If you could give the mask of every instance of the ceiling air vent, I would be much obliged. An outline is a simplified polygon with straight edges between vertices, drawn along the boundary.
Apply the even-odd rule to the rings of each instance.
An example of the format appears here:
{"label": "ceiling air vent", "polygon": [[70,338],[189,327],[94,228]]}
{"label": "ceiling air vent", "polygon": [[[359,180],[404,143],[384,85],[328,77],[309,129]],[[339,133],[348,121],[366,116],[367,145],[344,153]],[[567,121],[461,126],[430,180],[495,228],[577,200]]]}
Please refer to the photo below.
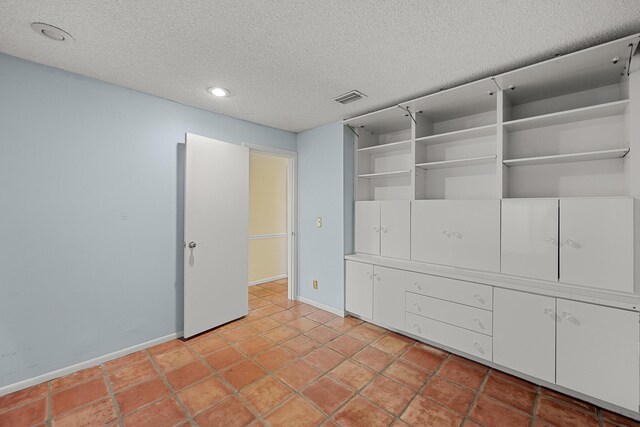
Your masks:
{"label": "ceiling air vent", "polygon": [[361,99],[366,96],[366,95],[356,90],[352,90],[333,99],[337,102],[343,104],[347,104]]}

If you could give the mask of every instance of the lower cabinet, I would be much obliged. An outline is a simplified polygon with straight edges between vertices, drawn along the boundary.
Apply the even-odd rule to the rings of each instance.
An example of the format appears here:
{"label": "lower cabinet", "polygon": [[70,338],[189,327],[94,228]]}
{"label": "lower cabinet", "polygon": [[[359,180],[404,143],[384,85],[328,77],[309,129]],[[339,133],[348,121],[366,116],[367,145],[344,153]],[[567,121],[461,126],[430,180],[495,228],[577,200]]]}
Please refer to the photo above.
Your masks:
{"label": "lower cabinet", "polygon": [[346,261],[346,310],[367,319],[371,319],[380,324],[400,330],[405,330],[405,271],[372,265],[358,262]]}
{"label": "lower cabinet", "polygon": [[639,352],[640,320],[640,313],[561,299],[557,299],[558,320],[557,325],[557,365],[556,384],[635,411],[639,411],[640,393],[640,356]]}
{"label": "lower cabinet", "polygon": [[555,383],[556,319],[556,298],[498,288],[494,288],[493,361],[498,364],[549,382]]}
{"label": "lower cabinet", "polygon": [[372,319],[373,303],[373,266],[370,264],[350,261],[346,261],[346,267],[345,306],[347,311],[367,319]]}

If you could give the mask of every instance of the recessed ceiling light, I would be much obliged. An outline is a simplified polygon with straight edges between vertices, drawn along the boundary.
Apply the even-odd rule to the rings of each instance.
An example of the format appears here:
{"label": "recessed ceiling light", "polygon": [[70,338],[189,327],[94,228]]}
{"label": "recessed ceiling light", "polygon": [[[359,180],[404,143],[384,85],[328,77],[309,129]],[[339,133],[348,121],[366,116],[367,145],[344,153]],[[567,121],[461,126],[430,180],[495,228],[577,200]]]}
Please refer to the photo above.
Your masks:
{"label": "recessed ceiling light", "polygon": [[31,28],[35,31],[43,36],[55,41],[66,41],[74,39],[70,34],[59,28],[45,23],[35,22],[31,24]]}
{"label": "recessed ceiling light", "polygon": [[207,89],[207,92],[214,96],[219,97],[228,97],[230,93],[227,89],[222,88],[218,87],[211,87]]}

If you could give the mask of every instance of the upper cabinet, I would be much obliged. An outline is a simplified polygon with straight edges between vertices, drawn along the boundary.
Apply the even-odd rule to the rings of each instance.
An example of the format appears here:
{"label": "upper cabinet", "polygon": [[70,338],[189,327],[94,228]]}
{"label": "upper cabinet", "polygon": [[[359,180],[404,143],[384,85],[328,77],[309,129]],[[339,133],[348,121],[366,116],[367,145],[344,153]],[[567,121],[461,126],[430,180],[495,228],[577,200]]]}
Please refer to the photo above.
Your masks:
{"label": "upper cabinet", "polygon": [[393,258],[410,259],[410,201],[385,201],[379,202],[369,201],[356,202],[355,217],[355,252],[384,256]]}
{"label": "upper cabinet", "polygon": [[500,200],[435,200],[433,201],[416,201],[412,203],[411,224],[411,259],[418,261],[441,264],[486,271],[500,271]]}
{"label": "upper cabinet", "polygon": [[634,257],[634,200],[630,198],[613,198],[609,199],[560,199],[560,281],[567,283],[612,291],[632,293],[634,289],[634,271],[633,267]]}

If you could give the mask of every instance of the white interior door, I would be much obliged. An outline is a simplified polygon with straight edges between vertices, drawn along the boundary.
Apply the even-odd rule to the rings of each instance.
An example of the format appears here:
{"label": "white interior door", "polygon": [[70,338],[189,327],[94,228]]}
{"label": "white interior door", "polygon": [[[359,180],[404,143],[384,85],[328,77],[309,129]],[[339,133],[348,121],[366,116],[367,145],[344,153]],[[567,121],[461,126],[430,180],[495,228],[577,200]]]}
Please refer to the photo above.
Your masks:
{"label": "white interior door", "polygon": [[634,289],[633,276],[634,250],[634,207],[632,198],[608,198],[602,199],[587,198],[583,199],[560,199],[560,281],[568,283],[607,290],[632,293]]}
{"label": "white interior door", "polygon": [[558,242],[558,199],[514,199],[502,201],[502,220],[501,269],[502,273],[553,281],[558,281],[558,259],[559,255]]}
{"label": "white interior door", "polygon": [[376,255],[380,255],[380,202],[376,201],[359,201],[355,203],[355,252]]}
{"label": "white interior door", "polygon": [[410,201],[380,201],[380,255],[386,257],[408,259],[410,258]]}
{"label": "white interior door", "polygon": [[184,336],[189,337],[248,314],[248,213],[249,179],[249,150],[244,147],[187,133],[186,142],[184,229],[185,240],[184,259]]}

